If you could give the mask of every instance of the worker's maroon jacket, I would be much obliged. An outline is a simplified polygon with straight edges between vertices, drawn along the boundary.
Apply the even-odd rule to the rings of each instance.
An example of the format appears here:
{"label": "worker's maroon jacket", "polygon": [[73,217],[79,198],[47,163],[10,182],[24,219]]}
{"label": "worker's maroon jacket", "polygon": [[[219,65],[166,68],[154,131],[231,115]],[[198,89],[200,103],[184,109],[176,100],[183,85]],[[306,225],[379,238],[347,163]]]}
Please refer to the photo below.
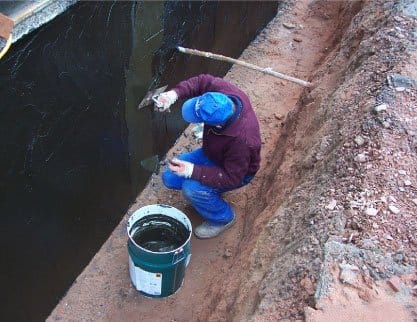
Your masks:
{"label": "worker's maroon jacket", "polygon": [[194,165],[194,169],[191,178],[199,181],[208,186],[222,189],[225,188],[234,188],[238,186],[246,175],[253,175],[258,171],[260,164],[260,157],[261,141],[258,121],[250,103],[248,96],[234,85],[220,78],[205,74],[202,74],[179,83],[174,89],[180,99],[186,99],[201,95],[207,92],[219,92],[229,96],[236,103],[241,102],[242,108],[239,116],[234,122],[222,130],[219,130],[206,124],[204,125],[203,140],[203,150],[206,155],[211,161],[215,162],[218,166],[208,166]]}

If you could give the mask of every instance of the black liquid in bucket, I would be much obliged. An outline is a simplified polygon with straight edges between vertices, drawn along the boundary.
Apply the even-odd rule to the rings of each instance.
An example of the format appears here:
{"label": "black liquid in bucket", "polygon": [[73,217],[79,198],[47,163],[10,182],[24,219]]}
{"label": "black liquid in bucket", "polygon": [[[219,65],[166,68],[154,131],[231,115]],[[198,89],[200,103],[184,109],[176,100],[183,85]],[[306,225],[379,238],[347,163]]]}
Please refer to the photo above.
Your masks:
{"label": "black liquid in bucket", "polygon": [[169,252],[182,246],[188,239],[190,232],[182,223],[171,217],[157,214],[147,216],[137,221],[134,225],[131,230],[133,233],[132,237],[135,243],[143,248],[153,252]]}

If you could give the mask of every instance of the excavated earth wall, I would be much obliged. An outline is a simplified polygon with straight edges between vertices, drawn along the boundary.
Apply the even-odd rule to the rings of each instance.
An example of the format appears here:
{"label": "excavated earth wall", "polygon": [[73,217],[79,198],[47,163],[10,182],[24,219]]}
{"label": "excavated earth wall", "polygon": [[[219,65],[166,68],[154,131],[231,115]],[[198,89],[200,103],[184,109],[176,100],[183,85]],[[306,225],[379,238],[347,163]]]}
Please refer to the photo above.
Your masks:
{"label": "excavated earth wall", "polygon": [[[315,84],[314,88],[303,92],[295,107],[287,116],[274,150],[262,172],[263,181],[246,212],[260,214],[246,225],[247,230],[239,247],[241,252],[228,276],[240,276],[238,287],[229,287],[236,282],[222,281],[222,287],[215,286],[210,291],[213,295],[211,319],[267,321],[310,319],[316,310],[327,310],[317,303],[333,289],[338,277],[329,277],[329,270],[336,265],[352,265],[356,274],[361,278],[388,279],[394,275],[413,274],[407,293],[411,298],[410,310],[404,316],[411,321],[416,314],[415,287],[416,244],[415,240],[416,218],[416,173],[414,165],[417,161],[416,138],[416,92],[415,43],[416,37],[415,2],[398,3],[393,1],[329,2],[316,1],[309,4],[310,10],[334,21],[333,33],[324,44],[321,57],[316,64],[317,68],[309,79]],[[356,245],[354,255],[346,250],[344,245]],[[351,320],[357,307],[352,306],[347,320]],[[391,207],[396,202],[401,211]],[[393,84],[392,79],[398,79],[397,84]],[[351,287],[359,289],[353,282]]]}

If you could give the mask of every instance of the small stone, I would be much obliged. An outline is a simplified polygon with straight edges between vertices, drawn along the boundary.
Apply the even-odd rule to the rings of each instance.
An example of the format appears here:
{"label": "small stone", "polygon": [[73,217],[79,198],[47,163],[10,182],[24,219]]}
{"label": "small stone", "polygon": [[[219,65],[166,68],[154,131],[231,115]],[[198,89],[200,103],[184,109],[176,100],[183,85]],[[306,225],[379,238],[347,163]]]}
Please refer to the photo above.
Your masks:
{"label": "small stone", "polygon": [[312,237],[311,244],[315,245],[319,245],[319,243],[320,243],[318,239],[314,237]]}
{"label": "small stone", "polygon": [[307,305],[304,309],[304,318],[306,321],[310,321],[311,320],[316,316],[317,312],[317,310],[322,308],[320,302],[318,302],[315,307],[314,310],[312,307],[308,306]]}
{"label": "small stone", "polygon": [[376,245],[374,241],[368,238],[369,239],[364,239],[362,243],[362,247],[365,249],[372,249],[376,247]]}
{"label": "small stone", "polygon": [[398,208],[394,205],[389,205],[388,208],[393,214],[399,214],[400,210],[399,208]]}
{"label": "small stone", "polygon": [[409,180],[405,180],[404,183],[405,186],[410,186],[411,185],[411,181]]}
{"label": "small stone", "polygon": [[402,92],[405,91],[406,88],[404,87],[397,87],[394,89],[398,92]]}
{"label": "small stone", "polygon": [[292,39],[296,42],[302,42],[302,39],[298,38],[294,38]]}
{"label": "small stone", "polygon": [[403,252],[399,252],[395,253],[392,257],[395,262],[399,263],[403,262],[405,257]]}
{"label": "small stone", "polygon": [[282,115],[278,113],[274,113],[274,115],[275,119],[279,120],[283,119],[283,115]]}
{"label": "small stone", "polygon": [[357,154],[354,159],[357,162],[362,163],[366,162],[366,156],[363,154]]}
{"label": "small stone", "polygon": [[348,264],[340,264],[339,266],[341,270],[339,276],[339,280],[343,283],[354,285],[359,281],[357,271],[358,273],[359,269],[357,266]]}
{"label": "small stone", "polygon": [[339,263],[339,268],[343,270],[344,269],[346,269],[354,271],[359,271],[359,267],[358,267],[355,265],[353,265],[345,263],[341,263],[340,265]]}
{"label": "small stone", "polygon": [[330,202],[325,208],[329,210],[334,210],[335,206],[336,208],[337,202],[337,201],[333,199],[333,200],[330,201]]}
{"label": "small stone", "polygon": [[387,234],[386,236],[385,234],[385,239],[392,241],[393,239],[393,237],[391,235]]}
{"label": "small stone", "polygon": [[361,136],[359,135],[355,137],[354,141],[358,146],[362,146],[365,142],[365,139]]}
{"label": "small stone", "polygon": [[230,258],[232,256],[232,252],[230,248],[226,248],[226,249],[223,255],[224,258]]}
{"label": "small stone", "polygon": [[390,287],[396,292],[399,292],[401,288],[401,281],[399,277],[397,276],[392,276],[387,282]]}
{"label": "small stone", "polygon": [[310,294],[313,294],[315,290],[314,291],[314,286],[310,278],[306,277],[300,281],[300,285]]}
{"label": "small stone", "polygon": [[379,105],[378,105],[374,107],[374,111],[377,113],[384,111],[386,111],[388,106],[388,105],[384,103]]}
{"label": "small stone", "polygon": [[412,201],[416,206],[417,204],[417,197],[416,199],[412,199]]}
{"label": "small stone", "polygon": [[290,29],[294,29],[296,26],[295,25],[290,23],[284,22],[283,25],[285,28]]}
{"label": "small stone", "polygon": [[369,208],[368,207],[365,211],[365,214],[368,216],[376,216],[379,210],[372,207]]}
{"label": "small stone", "polygon": [[383,121],[382,124],[383,127],[387,129],[390,127],[390,122],[386,121]]}
{"label": "small stone", "polygon": [[401,175],[406,175],[407,174],[405,170],[400,170],[397,172]]}
{"label": "small stone", "polygon": [[378,229],[379,227],[380,226],[376,223],[373,223],[372,226],[374,229]]}

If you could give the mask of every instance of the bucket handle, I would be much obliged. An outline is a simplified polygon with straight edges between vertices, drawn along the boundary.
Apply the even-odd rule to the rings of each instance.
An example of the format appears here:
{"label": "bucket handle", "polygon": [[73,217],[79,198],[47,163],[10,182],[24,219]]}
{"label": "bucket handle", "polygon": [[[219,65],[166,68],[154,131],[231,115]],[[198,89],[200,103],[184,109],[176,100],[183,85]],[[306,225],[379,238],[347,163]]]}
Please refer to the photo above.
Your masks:
{"label": "bucket handle", "polygon": [[184,259],[184,255],[183,257],[180,256],[184,254],[184,250],[185,249],[181,248],[176,251],[175,252],[173,256],[172,265],[176,265],[177,264]]}

